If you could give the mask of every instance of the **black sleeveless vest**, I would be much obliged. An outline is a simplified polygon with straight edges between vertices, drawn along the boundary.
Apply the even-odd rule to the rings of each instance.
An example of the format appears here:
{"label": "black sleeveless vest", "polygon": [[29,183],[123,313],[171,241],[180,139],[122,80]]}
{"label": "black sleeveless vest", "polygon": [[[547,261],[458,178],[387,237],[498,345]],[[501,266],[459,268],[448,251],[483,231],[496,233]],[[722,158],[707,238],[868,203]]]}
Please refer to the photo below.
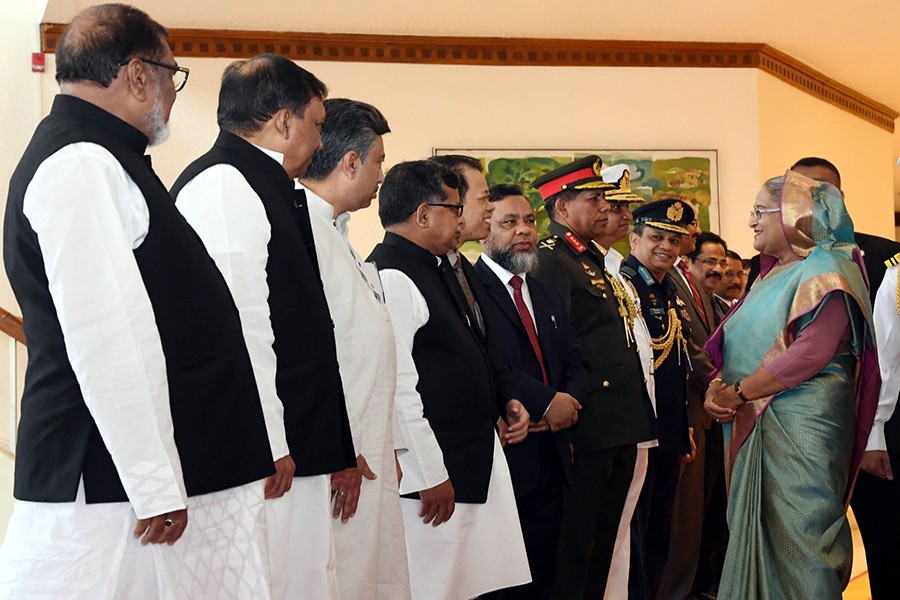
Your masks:
{"label": "black sleeveless vest", "polygon": [[185,185],[208,168],[220,164],[230,165],[239,171],[263,203],[271,229],[266,269],[269,294],[268,298],[276,358],[276,391],[284,406],[284,417],[287,442],[296,467],[295,477],[330,473],[357,466],[337,360],[334,329],[318,269],[304,190],[294,190],[294,184],[280,165],[251,144],[236,135],[222,131],[211,150],[187,167],[172,187],[172,196],[176,198]]}
{"label": "black sleeveless vest", "polygon": [[423,295],[428,306],[429,320],[415,335],[412,352],[419,378],[417,388],[422,399],[424,414],[442,450],[444,462],[454,488],[456,502],[479,504],[486,502],[492,467],[495,426],[498,416],[491,371],[483,346],[479,343],[478,334],[465,321],[434,256],[426,250],[401,236],[388,232],[367,260],[375,262],[379,270],[395,269],[407,275]]}
{"label": "black sleeveless vest", "polygon": [[[24,194],[41,162],[63,147],[80,141],[98,144],[113,154],[142,192],[150,213],[149,233],[134,254],[153,309],[165,357],[174,431],[188,495],[198,495],[231,488],[264,478],[274,471],[256,384],[241,331],[239,318],[228,288],[198,237],[178,212],[166,190],[143,155],[148,139],[132,126],[94,105],[71,96],[59,95],[49,116],[40,123],[11,180],[4,227],[4,259],[8,276],[22,311],[29,356],[22,402],[15,470],[15,497],[22,500],[48,502],[73,502],[82,476],[87,503],[127,501],[127,497],[107,449],[85,404],[68,356],[45,273],[40,245],[23,211]],[[45,202],[66,202],[66,198],[45,198]]]}

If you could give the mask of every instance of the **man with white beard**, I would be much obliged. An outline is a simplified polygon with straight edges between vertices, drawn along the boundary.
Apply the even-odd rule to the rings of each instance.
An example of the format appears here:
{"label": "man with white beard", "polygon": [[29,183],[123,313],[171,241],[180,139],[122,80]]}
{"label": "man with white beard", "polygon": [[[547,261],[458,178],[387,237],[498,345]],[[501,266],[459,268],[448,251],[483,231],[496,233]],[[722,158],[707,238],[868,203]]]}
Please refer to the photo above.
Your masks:
{"label": "man with white beard", "polygon": [[[0,598],[197,598],[183,591],[194,581],[206,581],[204,594],[222,598],[267,597],[268,589],[258,518],[262,513],[263,479],[274,471],[262,411],[233,299],[200,240],[180,215],[144,155],[146,147],[163,141],[176,93],[187,80],[187,69],[178,66],[169,48],[167,31],[143,12],[122,4],[93,6],[76,16],[62,35],[56,50],[59,91],[48,117],[39,126],[10,183],[4,238],[4,264],[22,311],[29,355],[16,455],[15,507],[0,556]],[[240,548],[240,560],[234,560],[232,547]]]}
{"label": "man with white beard", "polygon": [[533,582],[484,596],[505,599],[549,598],[553,590],[556,568],[555,548],[558,542],[562,514],[563,490],[572,478],[571,426],[577,421],[581,405],[578,399],[586,396],[587,375],[561,299],[557,293],[528,276],[537,266],[537,229],[533,209],[519,187],[512,185],[495,185],[490,188],[490,199],[494,206],[488,235],[482,243],[483,253],[474,267],[488,297],[481,306],[485,321],[492,333],[503,361],[517,382],[523,403],[535,422],[521,444],[507,444],[504,449],[510,469],[518,512]]}

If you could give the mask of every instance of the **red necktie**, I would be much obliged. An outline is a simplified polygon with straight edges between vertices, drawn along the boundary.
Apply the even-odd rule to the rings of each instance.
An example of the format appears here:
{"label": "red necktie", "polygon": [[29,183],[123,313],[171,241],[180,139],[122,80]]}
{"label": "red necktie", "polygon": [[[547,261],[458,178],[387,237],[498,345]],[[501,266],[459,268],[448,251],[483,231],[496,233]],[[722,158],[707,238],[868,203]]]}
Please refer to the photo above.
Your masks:
{"label": "red necktie", "polygon": [[708,326],[709,322],[703,305],[702,299],[696,287],[692,274],[684,262],[679,262],[678,266],[684,275],[688,283],[697,307],[698,311]]}
{"label": "red necktie", "polygon": [[514,292],[514,301],[525,329],[533,350],[542,370],[543,382],[548,385],[548,377],[541,350],[539,344],[534,322],[523,297],[521,289],[523,282],[522,278],[515,274],[509,282]]}

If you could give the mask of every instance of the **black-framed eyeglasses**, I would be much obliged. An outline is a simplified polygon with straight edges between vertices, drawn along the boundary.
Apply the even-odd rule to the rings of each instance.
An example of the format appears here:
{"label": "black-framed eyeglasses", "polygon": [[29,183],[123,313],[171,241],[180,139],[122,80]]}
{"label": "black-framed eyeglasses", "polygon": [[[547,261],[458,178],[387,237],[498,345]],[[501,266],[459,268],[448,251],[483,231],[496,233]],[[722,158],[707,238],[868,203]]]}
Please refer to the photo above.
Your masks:
{"label": "black-framed eyeglasses", "polygon": [[464,209],[464,204],[461,203],[457,204],[435,203],[424,203],[425,205],[430,206],[439,207],[443,207],[451,209],[455,212],[457,217],[461,217],[463,213]]}
{"label": "black-framed eyeglasses", "polygon": [[[135,57],[133,58],[139,60],[142,62],[167,69],[172,71],[172,77],[175,88],[175,92],[179,92],[185,86],[189,76],[189,68],[179,66],[160,62],[142,57]],[[128,61],[122,62],[117,66],[126,66],[131,59]]]}

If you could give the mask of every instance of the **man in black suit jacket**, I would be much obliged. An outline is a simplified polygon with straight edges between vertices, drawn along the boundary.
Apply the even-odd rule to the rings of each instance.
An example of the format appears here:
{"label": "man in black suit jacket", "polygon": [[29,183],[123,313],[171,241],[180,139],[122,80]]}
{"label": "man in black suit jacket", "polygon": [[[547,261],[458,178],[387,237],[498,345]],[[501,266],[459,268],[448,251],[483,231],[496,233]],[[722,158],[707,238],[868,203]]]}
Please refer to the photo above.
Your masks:
{"label": "man in black suit jacket", "polygon": [[[494,208],[490,200],[490,191],[479,160],[466,155],[443,155],[429,158],[430,162],[442,165],[457,175],[460,202],[463,206],[463,224],[458,232],[453,248],[446,254],[457,284],[453,288],[465,302],[466,316],[487,352],[493,378],[501,394],[508,398],[519,398],[519,393],[517,382],[499,355],[497,344],[483,316],[482,307],[488,300],[473,266],[460,250],[465,242],[479,242],[487,237],[490,230],[490,219]],[[501,434],[505,432],[506,423],[501,418],[498,422]]]}
{"label": "man in black suit jacket", "polygon": [[537,424],[523,443],[505,447],[533,581],[527,585],[500,591],[492,597],[542,600],[552,595],[556,564],[554,551],[558,541],[563,489],[572,474],[571,424],[576,423],[587,375],[581,363],[581,358],[558,294],[527,275],[537,266],[537,231],[533,209],[517,186],[497,185],[491,187],[491,200],[494,204],[490,233],[482,243],[483,253],[474,267],[486,291],[487,300],[481,306],[485,320],[498,344],[502,359],[515,376],[521,393],[521,401]]}
{"label": "man in black suit jacket", "polygon": [[604,255],[590,241],[604,229],[610,209],[603,192],[616,186],[604,182],[600,174],[601,162],[597,156],[588,156],[538,178],[531,185],[541,193],[551,219],[550,236],[539,243],[539,265],[534,277],[560,294],[578,340],[589,376],[588,394],[582,399],[583,408],[574,430],[574,481],[571,489],[564,492],[564,514],[561,528],[555,594],[558,599],[603,597],[620,519],[634,471],[637,444],[657,438],[657,427],[636,348],[621,316],[623,308],[606,271]]}

